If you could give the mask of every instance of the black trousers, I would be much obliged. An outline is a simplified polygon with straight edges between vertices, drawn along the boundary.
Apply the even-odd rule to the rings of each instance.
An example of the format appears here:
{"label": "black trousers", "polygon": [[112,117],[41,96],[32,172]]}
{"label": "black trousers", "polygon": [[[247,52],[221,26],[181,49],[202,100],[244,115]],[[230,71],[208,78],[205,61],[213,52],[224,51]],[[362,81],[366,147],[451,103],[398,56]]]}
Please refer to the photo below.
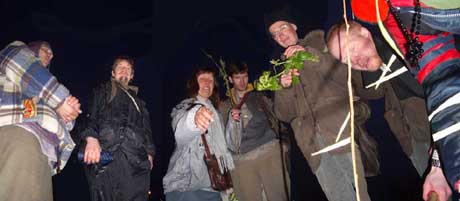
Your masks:
{"label": "black trousers", "polygon": [[121,151],[116,151],[113,155],[113,161],[105,167],[101,167],[98,165],[93,165],[85,166],[85,171],[89,186],[90,196],[92,201],[144,201],[148,200],[148,194],[150,183],[150,164],[148,159],[140,161],[133,162],[133,160],[129,161],[125,153]]}

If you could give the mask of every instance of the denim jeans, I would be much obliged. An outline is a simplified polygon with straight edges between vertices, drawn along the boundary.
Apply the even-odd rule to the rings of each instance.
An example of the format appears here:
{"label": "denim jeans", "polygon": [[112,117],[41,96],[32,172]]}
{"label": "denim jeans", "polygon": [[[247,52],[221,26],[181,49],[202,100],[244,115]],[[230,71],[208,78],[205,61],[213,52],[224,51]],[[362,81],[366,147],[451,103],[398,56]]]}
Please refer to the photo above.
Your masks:
{"label": "denim jeans", "polygon": [[[329,201],[357,201],[353,173],[351,152],[343,154],[335,154],[323,153],[321,156],[321,162],[318,168],[315,172],[315,174],[319,182],[324,193]],[[361,201],[369,201],[371,200],[368,193],[366,180],[364,178],[364,170],[359,151],[356,153],[357,171],[359,175],[360,193]],[[317,134],[316,137],[322,146],[325,146],[322,136]]]}
{"label": "denim jeans", "polygon": [[420,177],[423,177],[425,171],[428,167],[428,161],[429,159],[428,154],[429,144],[425,142],[418,142],[414,140],[412,140],[412,152],[409,158],[416,169]]}

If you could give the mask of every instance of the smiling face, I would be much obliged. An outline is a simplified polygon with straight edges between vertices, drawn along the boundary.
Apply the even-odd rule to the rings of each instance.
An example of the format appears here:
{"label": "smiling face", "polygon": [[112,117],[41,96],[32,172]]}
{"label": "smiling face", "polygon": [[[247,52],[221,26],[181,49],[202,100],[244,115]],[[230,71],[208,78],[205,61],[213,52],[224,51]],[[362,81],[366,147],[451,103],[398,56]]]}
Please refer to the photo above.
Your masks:
{"label": "smiling face", "polygon": [[199,85],[198,94],[199,96],[207,100],[208,98],[212,96],[214,88],[214,84],[215,80],[214,79],[214,75],[211,73],[203,73],[197,76],[198,87]]}
{"label": "smiling face", "polygon": [[346,35],[345,31],[336,29],[338,30],[332,32],[328,42],[328,47],[331,54],[345,64],[347,61],[347,53],[346,48],[349,47],[350,57],[350,61],[354,68],[365,70],[374,71],[378,69],[382,64],[381,59],[376,49],[371,33],[365,28],[360,26],[350,29],[349,41],[347,46],[346,39]]}
{"label": "smiling face", "polygon": [[274,23],[269,27],[269,31],[272,36],[272,37],[278,44],[284,48],[286,48],[293,45],[296,45],[298,41],[298,36],[296,32],[297,28],[297,26],[291,23],[284,21],[278,21]]}
{"label": "smiling face", "polygon": [[114,67],[112,71],[112,76],[115,80],[119,82],[123,85],[127,86],[132,79],[133,77],[133,68],[131,64],[126,60],[118,60],[120,61],[116,62]]}

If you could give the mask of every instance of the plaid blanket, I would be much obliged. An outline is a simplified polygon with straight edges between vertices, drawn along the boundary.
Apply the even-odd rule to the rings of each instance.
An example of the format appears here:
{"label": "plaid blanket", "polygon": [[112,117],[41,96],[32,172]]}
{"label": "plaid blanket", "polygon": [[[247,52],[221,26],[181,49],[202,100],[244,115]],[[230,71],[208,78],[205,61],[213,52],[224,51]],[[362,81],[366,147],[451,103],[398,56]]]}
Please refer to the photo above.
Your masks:
{"label": "plaid blanket", "polygon": [[[0,126],[15,124],[26,124],[35,123],[39,125],[38,127],[29,127],[38,138],[46,137],[48,132],[55,135],[60,142],[56,146],[57,162],[52,167],[53,174],[64,167],[75,145],[70,136],[69,130],[74,126],[64,124],[55,110],[65,99],[69,95],[69,91],[61,84],[57,80],[47,69],[43,67],[39,61],[23,42],[16,41],[8,45],[0,53]],[[39,139],[40,143],[49,142],[47,139]]]}

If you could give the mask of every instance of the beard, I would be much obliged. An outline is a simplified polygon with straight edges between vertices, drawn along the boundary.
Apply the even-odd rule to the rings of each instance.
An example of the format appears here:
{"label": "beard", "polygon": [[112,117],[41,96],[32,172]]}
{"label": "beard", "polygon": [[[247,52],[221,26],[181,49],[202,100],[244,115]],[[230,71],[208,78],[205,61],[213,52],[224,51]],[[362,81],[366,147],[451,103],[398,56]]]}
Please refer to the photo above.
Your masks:
{"label": "beard", "polygon": [[121,77],[117,80],[121,85],[122,85],[126,87],[127,85],[128,87],[128,85],[130,81],[131,80],[127,77],[123,77],[125,76]]}

